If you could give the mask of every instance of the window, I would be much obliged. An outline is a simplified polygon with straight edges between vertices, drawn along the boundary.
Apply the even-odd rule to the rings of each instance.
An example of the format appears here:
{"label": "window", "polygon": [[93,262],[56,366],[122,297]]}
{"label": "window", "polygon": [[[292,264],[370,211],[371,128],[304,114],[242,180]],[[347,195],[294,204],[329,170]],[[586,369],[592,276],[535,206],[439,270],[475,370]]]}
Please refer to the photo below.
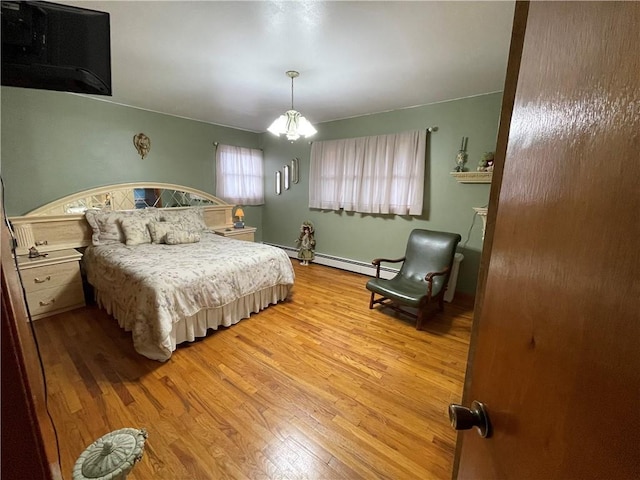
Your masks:
{"label": "window", "polygon": [[315,208],[385,214],[420,215],[423,207],[424,173],[426,142],[426,129],[396,134],[316,142],[312,143],[311,156],[309,196],[309,208]]}
{"label": "window", "polygon": [[230,203],[242,205],[258,205],[264,203],[263,155],[261,150],[219,144],[216,153],[216,195]]}

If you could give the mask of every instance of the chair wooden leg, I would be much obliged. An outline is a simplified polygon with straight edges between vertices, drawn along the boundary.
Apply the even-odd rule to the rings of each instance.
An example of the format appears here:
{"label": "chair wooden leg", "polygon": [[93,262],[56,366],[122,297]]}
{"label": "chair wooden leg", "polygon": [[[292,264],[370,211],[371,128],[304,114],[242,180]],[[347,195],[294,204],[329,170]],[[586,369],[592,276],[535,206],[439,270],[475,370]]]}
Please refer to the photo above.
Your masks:
{"label": "chair wooden leg", "polygon": [[420,302],[417,309],[417,317],[416,330],[422,330],[429,303],[429,299],[423,297]]}
{"label": "chair wooden leg", "polygon": [[423,330],[423,324],[426,319],[430,304],[435,300],[428,296],[422,298],[417,308],[417,317],[416,330]]}
{"label": "chair wooden leg", "polygon": [[369,308],[372,309],[373,309],[374,303],[374,292],[371,293]]}

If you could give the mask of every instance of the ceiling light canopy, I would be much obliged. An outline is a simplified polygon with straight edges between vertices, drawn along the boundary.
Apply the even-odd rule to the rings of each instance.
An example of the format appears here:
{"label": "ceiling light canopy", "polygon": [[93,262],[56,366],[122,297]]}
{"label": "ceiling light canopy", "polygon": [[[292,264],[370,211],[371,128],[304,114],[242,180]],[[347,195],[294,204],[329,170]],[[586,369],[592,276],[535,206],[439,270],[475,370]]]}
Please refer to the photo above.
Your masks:
{"label": "ceiling light canopy", "polygon": [[295,71],[287,71],[286,74],[291,80],[291,109],[286,112],[275,120],[267,130],[277,136],[285,134],[288,140],[293,141],[297,140],[300,136],[309,137],[313,135],[317,132],[313,126],[307,119],[294,109],[293,94],[293,80],[299,76],[299,72]]}

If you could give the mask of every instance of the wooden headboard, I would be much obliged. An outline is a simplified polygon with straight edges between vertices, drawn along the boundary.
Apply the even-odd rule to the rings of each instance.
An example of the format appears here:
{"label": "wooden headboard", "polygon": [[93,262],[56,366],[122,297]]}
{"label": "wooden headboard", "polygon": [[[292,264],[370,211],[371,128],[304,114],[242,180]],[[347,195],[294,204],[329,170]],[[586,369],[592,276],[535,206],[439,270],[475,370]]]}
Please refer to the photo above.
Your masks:
{"label": "wooden headboard", "polygon": [[40,207],[23,216],[9,217],[17,240],[16,254],[26,254],[31,246],[35,246],[41,252],[83,247],[91,244],[91,229],[84,215],[84,211],[91,208],[114,210],[126,210],[149,207],[178,209],[195,206],[202,207],[206,224],[213,229],[233,227],[233,206],[206,192],[175,184],[147,182],[137,182],[112,185],[95,188],[70,195]]}

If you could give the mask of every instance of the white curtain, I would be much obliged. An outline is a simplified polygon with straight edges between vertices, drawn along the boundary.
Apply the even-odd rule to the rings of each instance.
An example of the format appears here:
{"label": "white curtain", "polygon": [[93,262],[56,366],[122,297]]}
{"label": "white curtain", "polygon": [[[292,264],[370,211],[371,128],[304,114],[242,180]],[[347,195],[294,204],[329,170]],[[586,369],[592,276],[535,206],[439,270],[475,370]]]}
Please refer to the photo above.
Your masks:
{"label": "white curtain", "polygon": [[312,143],[309,180],[309,208],[353,211],[367,213],[410,215],[421,215],[423,207],[424,173],[426,142],[426,129],[387,135],[316,142]]}
{"label": "white curtain", "polygon": [[264,189],[263,156],[262,150],[218,144],[216,154],[216,195],[229,203],[243,205],[257,205],[264,204]]}

